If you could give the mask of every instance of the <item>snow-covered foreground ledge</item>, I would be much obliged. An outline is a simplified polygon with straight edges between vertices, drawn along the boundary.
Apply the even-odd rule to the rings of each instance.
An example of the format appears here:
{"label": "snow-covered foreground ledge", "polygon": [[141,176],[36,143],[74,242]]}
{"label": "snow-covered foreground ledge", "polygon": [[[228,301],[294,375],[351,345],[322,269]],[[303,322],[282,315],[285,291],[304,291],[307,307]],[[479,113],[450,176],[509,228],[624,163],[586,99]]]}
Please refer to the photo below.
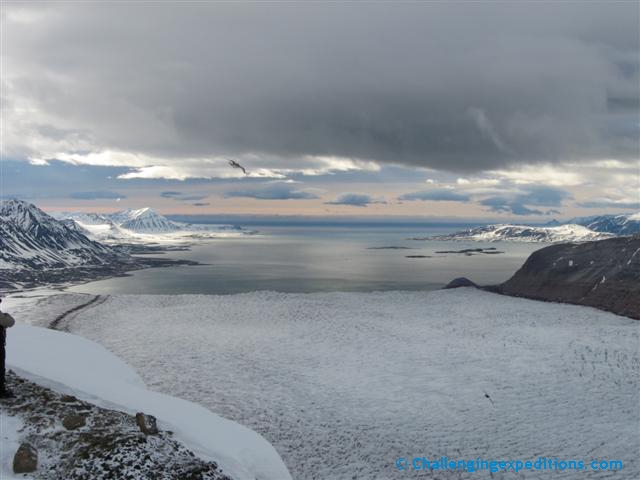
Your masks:
{"label": "snow-covered foreground ledge", "polygon": [[[619,472],[533,472],[533,477],[602,480],[608,478],[636,480],[640,477],[638,458],[640,411],[640,322],[590,308],[506,297],[471,289],[428,292],[398,292],[291,294],[263,292],[235,295],[126,295],[109,297],[105,302],[70,317],[63,326],[101,343],[132,365],[150,388],[197,402],[264,435],[282,456],[294,478],[302,480],[388,479],[421,476],[416,472],[397,472],[394,461],[399,457],[423,456],[474,459],[535,460],[538,456],[585,460],[623,460],[625,469]],[[87,300],[74,295],[57,295],[31,307],[26,303],[8,309],[24,320],[43,324],[51,313]],[[490,477],[485,471],[459,475],[470,480]],[[9,339],[15,349],[20,340],[16,335]],[[452,480],[460,477],[454,474],[445,475]],[[135,400],[135,408],[145,409]]]}
{"label": "snow-covered foreground ledge", "polygon": [[[133,413],[140,411],[156,416],[163,428],[174,431],[177,439],[181,440],[200,457],[217,462],[225,472],[235,480],[250,480],[261,479],[281,480],[292,478],[275,450],[265,439],[253,431],[234,422],[223,418],[200,406],[185,400],[148,390],[140,377],[126,363],[97,343],[78,336],[27,325],[18,324],[9,331],[8,352],[8,366],[21,375],[37,383],[91,402],[104,407],[123,410]],[[2,455],[3,464],[11,460]],[[9,429],[13,426],[9,424],[5,427]]]}

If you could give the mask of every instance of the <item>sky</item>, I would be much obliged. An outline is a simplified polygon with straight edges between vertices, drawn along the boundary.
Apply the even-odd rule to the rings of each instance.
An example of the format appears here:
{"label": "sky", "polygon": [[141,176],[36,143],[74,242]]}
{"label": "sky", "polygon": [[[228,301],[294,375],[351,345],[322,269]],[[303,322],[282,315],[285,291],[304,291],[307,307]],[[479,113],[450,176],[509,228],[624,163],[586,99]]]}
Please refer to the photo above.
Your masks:
{"label": "sky", "polygon": [[[0,197],[27,199],[48,210],[110,211],[150,206],[164,214],[212,214],[461,218],[530,222],[640,210],[640,5],[636,2],[382,2],[372,3],[40,2],[2,3]],[[229,158],[244,166],[247,172],[229,166]]]}

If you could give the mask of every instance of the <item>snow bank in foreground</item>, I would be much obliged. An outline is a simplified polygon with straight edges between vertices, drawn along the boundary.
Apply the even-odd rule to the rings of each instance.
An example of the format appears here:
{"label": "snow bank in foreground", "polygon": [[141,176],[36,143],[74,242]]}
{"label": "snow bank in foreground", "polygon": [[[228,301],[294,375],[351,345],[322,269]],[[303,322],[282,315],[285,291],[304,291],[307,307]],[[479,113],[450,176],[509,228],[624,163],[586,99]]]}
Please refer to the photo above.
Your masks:
{"label": "snow bank in foreground", "polygon": [[[283,480],[291,477],[279,456],[271,445],[261,436],[249,429],[212,413],[208,410],[188,401],[147,390],[142,380],[127,364],[98,344],[77,336],[41,328],[24,325],[17,325],[9,331],[8,352],[8,365],[22,375],[42,385],[73,394],[80,398],[108,408],[123,409],[133,413],[140,410],[159,418],[162,428],[174,431],[177,437],[198,455],[206,459],[218,462],[222,469],[235,480]],[[9,423],[6,430],[12,430]],[[3,453],[3,466],[6,460]]]}

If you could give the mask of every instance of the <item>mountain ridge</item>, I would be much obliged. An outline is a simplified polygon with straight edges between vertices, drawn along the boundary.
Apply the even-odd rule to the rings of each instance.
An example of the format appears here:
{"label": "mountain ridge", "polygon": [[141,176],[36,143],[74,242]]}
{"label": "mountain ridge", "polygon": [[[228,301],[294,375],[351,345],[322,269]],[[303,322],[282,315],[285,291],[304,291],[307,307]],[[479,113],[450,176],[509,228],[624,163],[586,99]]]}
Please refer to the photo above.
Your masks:
{"label": "mountain ridge", "polygon": [[78,228],[69,223],[64,223],[47,214],[34,205],[18,200],[2,200],[0,204],[0,269],[26,269],[65,268],[81,266],[97,266],[119,261],[127,260],[128,256],[119,253],[107,246],[90,239]]}
{"label": "mountain ridge", "polygon": [[581,225],[569,224],[554,226],[537,226],[502,224],[495,224],[470,229],[449,234],[420,238],[414,238],[414,240],[438,240],[445,241],[458,240],[462,241],[467,240],[490,242],[500,241],[553,243],[564,242],[577,242],[606,239],[614,235],[607,232],[596,232]]}
{"label": "mountain ridge", "polygon": [[620,214],[600,215],[584,217],[575,217],[568,222],[584,226],[596,232],[601,232],[612,233],[618,235],[630,235],[640,233],[640,212],[629,214]]}
{"label": "mountain ridge", "polygon": [[[34,205],[24,201],[11,199],[0,201],[0,292],[43,285],[53,285],[122,275],[129,271],[144,268],[177,265],[196,265],[194,261],[131,255],[132,249],[125,244],[119,244],[121,237],[113,239],[117,241],[107,245],[95,240],[95,227],[119,234],[123,230],[100,214],[78,214],[73,218],[54,218]],[[159,248],[149,248],[142,245],[134,252],[160,252]]]}
{"label": "mountain ridge", "polygon": [[552,245],[533,252],[518,271],[507,281],[491,290],[508,295],[548,301],[569,303],[590,306],[640,320],[640,233],[632,236],[624,236],[578,244],[572,243]]}
{"label": "mountain ridge", "polygon": [[105,216],[121,228],[138,233],[167,233],[179,230],[183,227],[169,220],[148,206],[140,209],[127,209]]}

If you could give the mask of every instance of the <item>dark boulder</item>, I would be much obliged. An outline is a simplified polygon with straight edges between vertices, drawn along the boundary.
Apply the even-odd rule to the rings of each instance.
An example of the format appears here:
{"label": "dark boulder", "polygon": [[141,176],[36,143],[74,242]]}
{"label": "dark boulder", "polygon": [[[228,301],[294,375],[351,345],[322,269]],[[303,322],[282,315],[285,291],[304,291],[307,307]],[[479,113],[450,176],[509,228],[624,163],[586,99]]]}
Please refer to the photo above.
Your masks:
{"label": "dark boulder", "polygon": [[28,443],[22,443],[14,455],[13,464],[13,470],[15,474],[29,473],[34,472],[37,468],[38,456],[37,449]]}
{"label": "dark boulder", "polygon": [[145,414],[141,412],[137,412],[135,418],[138,426],[141,432],[147,435],[157,435],[159,432],[157,425],[157,421],[154,416]]}
{"label": "dark boulder", "polygon": [[63,418],[62,423],[65,429],[70,430],[74,430],[82,427],[86,425],[86,417],[83,415],[79,415],[74,414],[70,415],[67,415]]}

